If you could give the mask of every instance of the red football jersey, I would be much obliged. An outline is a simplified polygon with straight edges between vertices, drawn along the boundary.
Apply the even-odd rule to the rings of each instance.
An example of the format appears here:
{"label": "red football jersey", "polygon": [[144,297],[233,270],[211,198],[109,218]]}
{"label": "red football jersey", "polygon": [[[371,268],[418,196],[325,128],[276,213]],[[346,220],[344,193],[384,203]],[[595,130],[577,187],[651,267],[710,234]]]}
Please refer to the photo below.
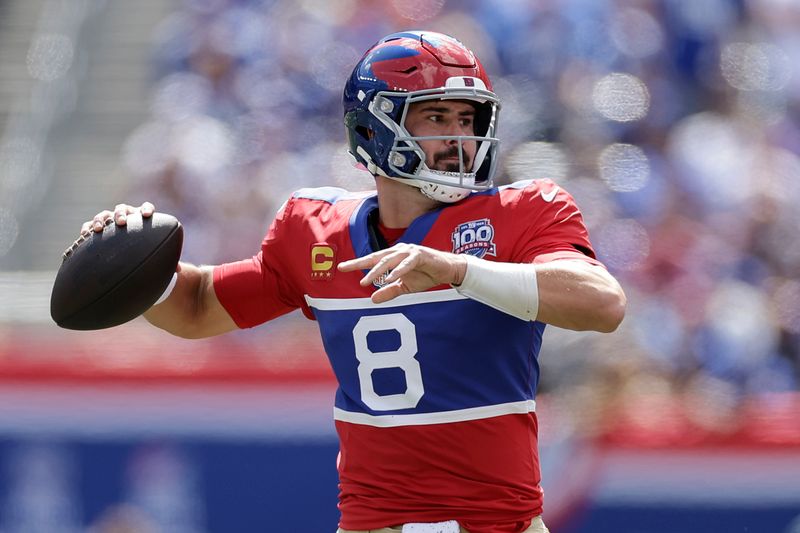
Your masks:
{"label": "red football jersey", "polygon": [[[440,286],[423,293],[404,295],[383,304],[373,304],[369,297],[376,287],[360,287],[361,272],[338,273],[336,264],[378,250],[375,193],[351,193],[333,188],[298,190],[278,213],[256,257],[214,268],[214,287],[219,300],[240,327],[252,327],[297,308],[318,321],[325,349],[339,384],[333,413],[340,442],[340,528],[364,531],[404,523],[454,520],[473,533],[520,532],[542,511],[535,402],[539,371],[537,359],[544,328],[542,323],[524,321],[464,297],[448,286]],[[550,180],[522,182],[473,194],[457,204],[447,204],[416,219],[398,240],[502,262],[543,262],[561,259],[578,259],[597,264],[581,214],[570,195]]]}

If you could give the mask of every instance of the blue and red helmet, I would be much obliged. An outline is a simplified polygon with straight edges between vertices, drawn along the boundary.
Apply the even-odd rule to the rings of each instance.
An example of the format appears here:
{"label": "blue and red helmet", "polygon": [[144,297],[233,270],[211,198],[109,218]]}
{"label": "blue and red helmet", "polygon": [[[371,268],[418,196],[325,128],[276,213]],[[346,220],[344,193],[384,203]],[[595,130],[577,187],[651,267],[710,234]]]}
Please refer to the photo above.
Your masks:
{"label": "blue and red helmet", "polygon": [[[370,48],[356,66],[345,87],[343,96],[344,120],[348,136],[350,154],[374,175],[382,175],[420,188],[424,194],[438,201],[453,202],[464,198],[472,190],[482,190],[492,187],[497,163],[497,149],[499,142],[495,137],[499,100],[492,91],[491,82],[477,57],[459,41],[449,36],[434,32],[408,31],[388,35]],[[405,120],[411,103],[436,99],[465,100],[476,107],[474,136],[414,136],[406,129]],[[419,144],[420,140],[451,140],[457,142],[460,154],[465,141],[477,142],[477,151],[470,168],[464,168],[463,157],[456,173],[427,168],[425,153]]]}

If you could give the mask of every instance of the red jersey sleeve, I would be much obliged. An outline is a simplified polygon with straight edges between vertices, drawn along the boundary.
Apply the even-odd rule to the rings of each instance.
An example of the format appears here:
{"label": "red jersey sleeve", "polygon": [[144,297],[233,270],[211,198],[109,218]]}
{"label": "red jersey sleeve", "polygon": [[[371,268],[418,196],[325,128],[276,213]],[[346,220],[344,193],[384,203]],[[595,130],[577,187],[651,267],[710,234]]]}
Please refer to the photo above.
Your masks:
{"label": "red jersey sleeve", "polygon": [[597,260],[581,213],[572,195],[549,179],[535,181],[535,186],[527,188],[519,201],[523,203],[526,211],[530,213],[527,233],[530,237],[522,245],[521,249],[517,255],[521,262],[542,263],[560,259],[578,259],[602,266],[601,262]]}
{"label": "red jersey sleeve", "polygon": [[280,211],[272,223],[262,243],[261,251],[252,258],[216,266],[213,273],[213,285],[216,296],[239,328],[250,328],[287,313],[299,307],[292,297],[289,274],[285,271],[284,264],[279,258],[287,256],[286,247],[291,243],[287,235],[291,209],[294,202],[290,199]]}

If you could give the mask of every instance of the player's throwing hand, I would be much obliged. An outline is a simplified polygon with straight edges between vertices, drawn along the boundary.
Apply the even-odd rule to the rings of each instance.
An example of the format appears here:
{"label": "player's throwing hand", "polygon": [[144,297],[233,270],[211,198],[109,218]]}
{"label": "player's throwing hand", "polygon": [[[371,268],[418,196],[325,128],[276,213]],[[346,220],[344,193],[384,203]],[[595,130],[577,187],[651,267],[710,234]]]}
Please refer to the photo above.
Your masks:
{"label": "player's throwing hand", "polygon": [[414,244],[399,243],[389,248],[355,259],[340,263],[338,267],[340,271],[347,272],[358,270],[371,269],[359,282],[363,287],[378,281],[383,286],[372,295],[372,301],[376,303],[386,302],[402,294],[421,292],[441,284],[450,284],[457,285],[462,282],[466,273],[467,263],[464,257],[454,254]]}
{"label": "player's throwing hand", "polygon": [[154,205],[149,202],[144,202],[141,206],[137,207],[125,204],[118,204],[113,211],[105,210],[94,216],[92,220],[86,222],[82,225],[81,232],[82,235],[87,235],[93,231],[97,233],[102,232],[104,227],[111,218],[116,222],[116,224],[121,226],[126,224],[128,215],[140,212],[143,218],[149,218],[155,211]]}

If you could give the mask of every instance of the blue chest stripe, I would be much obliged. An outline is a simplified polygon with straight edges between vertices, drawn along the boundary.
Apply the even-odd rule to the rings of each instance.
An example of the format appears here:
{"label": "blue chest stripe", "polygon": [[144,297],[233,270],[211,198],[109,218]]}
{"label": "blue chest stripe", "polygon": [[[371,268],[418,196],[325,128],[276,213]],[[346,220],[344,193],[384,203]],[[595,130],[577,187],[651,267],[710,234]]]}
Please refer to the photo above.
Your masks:
{"label": "blue chest stripe", "polygon": [[376,305],[368,298],[336,299],[305,297],[319,324],[324,346],[339,384],[334,413],[338,420],[381,427],[445,423],[533,412],[538,373],[537,355],[540,347],[543,327],[542,323],[522,321],[459,294],[453,289],[399,296],[392,301]]}

